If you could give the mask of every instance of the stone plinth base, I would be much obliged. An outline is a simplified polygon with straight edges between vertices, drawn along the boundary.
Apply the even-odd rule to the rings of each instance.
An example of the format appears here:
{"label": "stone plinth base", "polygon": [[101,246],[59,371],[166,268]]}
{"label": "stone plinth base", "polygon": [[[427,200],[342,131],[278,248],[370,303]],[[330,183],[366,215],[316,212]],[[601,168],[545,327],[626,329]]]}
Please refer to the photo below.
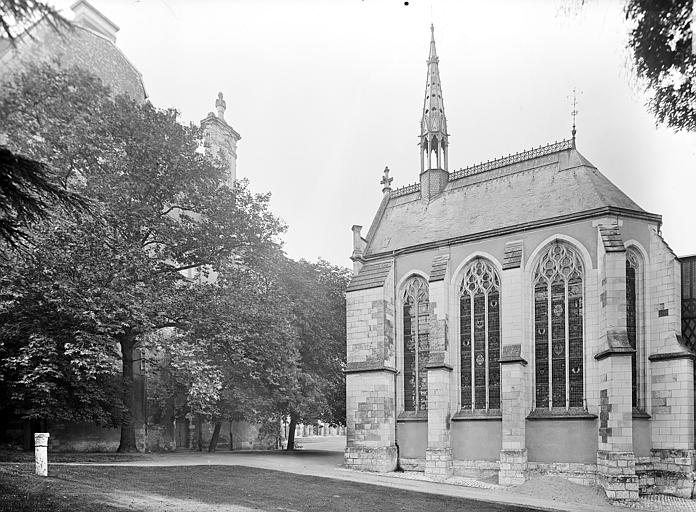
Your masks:
{"label": "stone plinth base", "polygon": [[653,449],[650,457],[641,457],[636,464],[636,472],[639,478],[640,492],[644,494],[662,494],[691,499],[694,495],[694,488],[696,484],[696,452],[692,450],[662,449]]}
{"label": "stone plinth base", "polygon": [[574,463],[550,463],[528,462],[526,476],[529,479],[544,476],[554,476],[565,479],[577,484],[589,486],[593,486],[597,484],[596,473],[596,464]]}
{"label": "stone plinth base", "polygon": [[397,450],[396,446],[374,448],[362,447],[346,447],[344,454],[344,462],[346,467],[358,470],[378,472],[387,472],[394,471],[397,466]]}
{"label": "stone plinth base", "polygon": [[491,479],[498,476],[499,468],[499,461],[467,460],[455,460],[453,461],[454,469],[454,475],[468,478],[483,479]]}
{"label": "stone plinth base", "polygon": [[519,485],[525,482],[526,478],[527,464],[527,449],[520,450],[502,450],[500,453],[500,468],[498,476],[499,485]]}
{"label": "stone plinth base", "polygon": [[606,451],[600,450],[597,453],[597,483],[603,487],[607,496],[610,500],[637,501],[639,498],[639,487],[638,478],[635,471],[635,457],[633,452]]}
{"label": "stone plinth base", "polygon": [[425,472],[425,459],[417,458],[407,458],[399,457],[399,466],[402,471]]}
{"label": "stone plinth base", "polygon": [[453,475],[453,468],[452,451],[448,448],[443,449],[427,449],[426,452],[425,475],[433,478],[440,479],[446,479]]}

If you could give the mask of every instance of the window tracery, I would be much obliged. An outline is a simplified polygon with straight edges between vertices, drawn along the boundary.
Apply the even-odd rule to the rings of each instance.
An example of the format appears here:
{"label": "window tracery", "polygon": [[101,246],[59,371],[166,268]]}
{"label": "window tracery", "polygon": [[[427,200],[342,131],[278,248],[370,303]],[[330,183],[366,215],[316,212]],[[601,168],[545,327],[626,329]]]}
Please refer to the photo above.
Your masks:
{"label": "window tracery", "polygon": [[626,323],[628,340],[632,348],[636,350],[632,355],[632,406],[637,409],[642,407],[641,387],[643,378],[641,364],[640,364],[644,348],[639,341],[639,335],[640,315],[641,311],[639,306],[640,294],[639,290],[642,284],[642,277],[640,261],[639,257],[635,250],[629,248],[626,253]]}
{"label": "window tracery", "polygon": [[541,256],[534,273],[534,327],[535,349],[535,402],[537,407],[583,407],[584,390],[583,381],[584,366],[583,356],[583,267],[581,258],[575,250],[566,244],[554,242]]}
{"label": "window tracery", "polygon": [[460,351],[461,409],[500,409],[500,278],[491,263],[481,258],[477,258],[467,268],[459,290],[460,298]]}
{"label": "window tracery", "polygon": [[403,295],[403,323],[404,345],[403,379],[404,395],[404,411],[416,411],[427,410],[427,395],[428,387],[426,366],[429,355],[429,307],[428,284],[422,277],[414,276],[405,285]]}

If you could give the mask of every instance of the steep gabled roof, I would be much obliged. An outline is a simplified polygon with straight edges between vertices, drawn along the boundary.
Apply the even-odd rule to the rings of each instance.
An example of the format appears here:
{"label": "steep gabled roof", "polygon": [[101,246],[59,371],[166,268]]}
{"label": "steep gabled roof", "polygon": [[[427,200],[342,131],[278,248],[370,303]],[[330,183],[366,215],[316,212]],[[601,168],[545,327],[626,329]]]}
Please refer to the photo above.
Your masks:
{"label": "steep gabled roof", "polygon": [[418,246],[450,242],[494,234],[511,233],[548,222],[570,220],[584,213],[597,215],[611,211],[632,214],[658,222],[661,217],[647,213],[612,183],[579,153],[571,141],[558,143],[451,173],[449,182],[442,193],[429,201],[421,200],[418,184],[392,191],[386,204],[382,204],[368,235],[368,242],[365,252],[366,257]]}

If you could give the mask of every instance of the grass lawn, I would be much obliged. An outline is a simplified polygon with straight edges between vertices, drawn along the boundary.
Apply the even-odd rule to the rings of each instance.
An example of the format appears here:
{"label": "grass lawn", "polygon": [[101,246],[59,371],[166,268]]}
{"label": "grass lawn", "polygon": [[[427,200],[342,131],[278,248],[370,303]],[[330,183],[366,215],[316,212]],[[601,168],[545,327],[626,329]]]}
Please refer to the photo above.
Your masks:
{"label": "grass lawn", "polygon": [[127,467],[71,466],[50,466],[48,479],[33,475],[33,465],[27,464],[0,465],[0,511],[25,512],[33,511],[80,512],[138,510],[148,511],[163,510],[181,512],[187,511],[206,512],[230,510],[229,506],[238,506],[237,510],[331,511],[400,511],[467,510],[481,512],[530,511],[526,508],[500,505],[363,484],[240,466]]}
{"label": "grass lawn", "polygon": [[[127,462],[139,460],[148,460],[152,458],[149,454],[137,453],[96,452],[90,453],[76,452],[78,453],[48,452],[50,462],[62,463],[67,462],[78,462],[82,463],[93,462],[99,463],[122,462]],[[25,451],[5,449],[0,449],[0,462],[34,462],[34,450],[29,451]]]}

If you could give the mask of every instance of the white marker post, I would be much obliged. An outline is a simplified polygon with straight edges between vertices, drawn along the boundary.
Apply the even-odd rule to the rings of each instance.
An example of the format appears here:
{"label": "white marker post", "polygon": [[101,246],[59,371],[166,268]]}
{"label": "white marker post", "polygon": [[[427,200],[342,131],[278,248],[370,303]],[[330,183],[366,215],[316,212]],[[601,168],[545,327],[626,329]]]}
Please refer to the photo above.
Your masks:
{"label": "white marker post", "polygon": [[40,476],[48,476],[48,470],[47,449],[49,433],[34,433],[35,443],[35,454],[36,474]]}

